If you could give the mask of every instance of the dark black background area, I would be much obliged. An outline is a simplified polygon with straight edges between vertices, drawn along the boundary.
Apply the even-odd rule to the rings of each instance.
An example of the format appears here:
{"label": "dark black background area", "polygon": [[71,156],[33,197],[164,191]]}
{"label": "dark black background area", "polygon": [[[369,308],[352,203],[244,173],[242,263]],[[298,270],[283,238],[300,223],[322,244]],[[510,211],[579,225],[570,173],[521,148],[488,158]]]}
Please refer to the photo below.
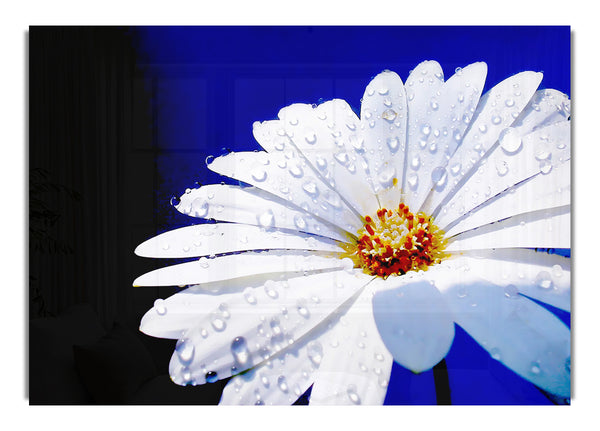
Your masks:
{"label": "dark black background area", "polygon": [[[175,341],[150,338],[138,331],[140,319],[157,298],[172,295],[174,288],[134,288],[131,283],[138,275],[165,264],[135,256],[133,251],[140,240],[160,230],[155,208],[155,175],[154,162],[157,149],[153,145],[152,100],[144,85],[142,73],[137,67],[133,40],[128,29],[113,27],[31,27],[28,35],[29,57],[29,291],[29,396],[31,404],[119,404],[124,403],[157,404],[208,404],[218,402],[223,383],[198,387],[179,388],[168,380],[168,364]],[[143,386],[158,376],[163,383]],[[121,385],[113,376],[120,376]],[[132,396],[136,391],[144,396]]]}

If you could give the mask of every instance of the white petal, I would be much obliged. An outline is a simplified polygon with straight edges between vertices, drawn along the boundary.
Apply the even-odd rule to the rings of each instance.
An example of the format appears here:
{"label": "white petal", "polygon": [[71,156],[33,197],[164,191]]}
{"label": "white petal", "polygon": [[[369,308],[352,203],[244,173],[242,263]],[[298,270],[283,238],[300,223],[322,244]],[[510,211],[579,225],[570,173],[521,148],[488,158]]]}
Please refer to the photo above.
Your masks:
{"label": "white petal", "polygon": [[[232,297],[209,315],[200,317],[196,326],[186,331],[182,338],[194,349],[193,357],[182,358],[175,352],[170,363],[170,374],[175,383],[184,384],[192,380],[197,384],[202,384],[212,376],[219,379],[232,375],[232,366],[237,373],[258,364],[290,346],[318,325],[343,303],[359,291],[368,281],[362,273],[351,271],[339,271],[292,278],[260,287],[248,289],[245,294],[254,296],[256,303],[255,308],[249,308],[247,301],[243,294]],[[244,349],[235,349],[242,344]]]}
{"label": "white petal", "polygon": [[289,405],[293,403],[309,388],[313,381],[312,376],[319,364],[316,358],[318,354],[318,347],[315,347],[314,341],[310,341],[311,336],[303,337],[304,342],[298,341],[280,353],[269,359],[264,363],[242,374],[233,377],[225,387],[220,401],[220,405]]}
{"label": "white petal", "polygon": [[[474,63],[460,70],[441,86],[437,92],[431,96],[429,100],[419,100],[420,104],[425,104],[426,117],[421,125],[411,123],[413,128],[407,154],[408,166],[407,174],[411,179],[411,184],[405,185],[406,201],[413,210],[418,211],[432,187],[440,187],[447,179],[448,174],[445,170],[447,158],[451,156],[462,141],[463,136],[479,101],[487,72],[487,67],[485,63]],[[409,102],[409,113],[412,119],[412,109],[417,109],[422,113],[423,107],[418,108]]]}
{"label": "white petal", "polygon": [[363,135],[365,151],[364,155],[368,165],[369,173],[375,193],[378,193],[383,190],[393,188],[396,192],[396,197],[388,202],[380,202],[385,206],[389,206],[391,202],[395,207],[400,201],[400,188],[405,162],[406,140],[406,127],[408,115],[406,93],[401,79],[395,72],[385,71],[378,75],[368,84],[363,97],[361,107],[361,127]]}
{"label": "white petal", "polygon": [[445,185],[437,187],[428,198],[423,210],[435,214],[439,211],[439,206],[447,201],[461,185],[461,177],[472,175],[472,170],[476,168],[481,159],[497,141],[502,131],[512,125],[530,100],[541,81],[542,73],[523,72],[506,79],[498,84],[482,97],[464,138],[461,144],[447,164],[450,173],[457,172],[455,179],[450,177]]}
{"label": "white petal", "polygon": [[453,251],[480,249],[521,247],[530,248],[570,248],[570,205],[520,214],[501,221],[479,227],[459,234],[452,238],[446,250]]}
{"label": "white petal", "polygon": [[285,122],[278,120],[268,120],[270,121],[258,122],[258,121],[253,124],[253,134],[258,143],[269,153],[274,153],[281,152],[289,157],[297,157],[298,153],[296,149],[292,144],[291,146],[290,138],[287,134],[285,128]]}
{"label": "white petal", "polygon": [[275,249],[315,250],[324,251],[340,251],[340,247],[336,241],[299,232],[269,229],[269,230],[256,226],[226,223],[219,223],[215,224],[205,224],[189,226],[166,232],[148,240],[138,246],[135,251],[137,255],[146,257],[163,258],[179,258],[204,256],[241,251]]}
{"label": "white petal", "polygon": [[258,152],[239,152],[216,158],[207,167],[215,172],[258,187],[289,202],[289,206],[298,209],[302,209],[317,217],[352,233],[356,232],[362,225],[359,217],[350,209],[346,205],[338,194],[316,176],[309,165],[301,158],[288,158],[282,154]]}
{"label": "white petal", "polygon": [[440,292],[428,281],[418,281],[409,283],[388,279],[387,281],[391,286],[401,284],[399,287],[377,292],[373,298],[373,308],[375,320],[381,336],[386,346],[397,362],[414,372],[421,372],[431,368],[444,358],[451,346],[454,336],[454,326],[451,314]]}
{"label": "white petal", "polygon": [[[506,129],[499,145],[495,147],[490,154],[483,159],[477,171],[466,181],[458,192],[446,203],[436,218],[439,227],[446,226],[491,198],[517,184],[529,179],[538,174],[545,175],[551,173],[555,166],[568,162],[570,158],[570,122],[563,122],[540,129],[521,137],[517,129]],[[547,181],[540,191],[547,189],[554,190],[558,186]],[[569,171],[562,170],[562,174],[569,180]]]}
{"label": "white petal", "polygon": [[342,100],[337,99],[320,104],[315,109],[311,105],[301,104],[295,104],[282,109],[278,115],[293,146],[307,159],[314,169],[348,204],[360,214],[369,214],[377,207],[377,200],[366,178],[364,162],[357,150],[361,149],[362,141],[360,126],[360,121],[346,102]]}
{"label": "white petal", "polygon": [[312,271],[323,269],[345,268],[348,264],[345,260],[313,252],[299,251],[273,250],[259,253],[249,252],[239,254],[222,256],[211,259],[204,257],[194,261],[157,269],[140,276],[134,281],[133,286],[175,286],[197,284],[202,284],[259,274],[286,272]]}
{"label": "white petal", "polygon": [[180,202],[176,208],[182,213],[194,217],[255,225],[268,229],[273,228],[289,229],[316,234],[343,241],[347,240],[347,236],[342,230],[314,217],[303,210],[291,208],[288,202],[254,187],[243,187],[227,185],[207,185],[190,191],[182,196]]}
{"label": "white petal", "polygon": [[386,395],[393,359],[382,341],[373,317],[372,304],[373,292],[368,285],[365,289],[345,313],[336,321],[331,329],[317,339],[323,352],[319,368],[315,375],[315,380],[310,399],[310,405],[382,405]]}
{"label": "white petal", "polygon": [[495,358],[518,374],[545,390],[561,396],[570,397],[570,330],[550,312],[523,296],[507,296],[503,288],[483,282],[481,283],[458,283],[443,293],[452,309],[457,323],[463,328],[485,349]]}
{"label": "white petal", "polygon": [[552,89],[546,89],[537,91],[521,115],[512,126],[518,128],[525,134],[540,128],[560,122],[568,121],[570,117],[570,101],[567,95]]}
{"label": "white petal", "polygon": [[571,260],[562,256],[549,254],[528,249],[495,249],[491,250],[476,250],[468,252],[463,252],[460,258],[447,261],[456,266],[457,270],[468,271],[472,275],[488,281],[504,288],[508,298],[520,293],[566,311],[570,311],[571,275],[570,266]]}
{"label": "white petal", "polygon": [[[518,214],[562,206],[569,205],[571,200],[570,185],[570,163],[567,162],[554,167],[550,173],[546,175],[540,173],[535,175],[531,178],[512,187],[491,198],[470,212],[464,211],[464,215],[457,219],[449,225],[444,227],[447,236],[452,236],[462,232]],[[444,215],[450,209],[449,205],[442,210],[440,217]],[[459,214],[464,210],[460,209]]]}

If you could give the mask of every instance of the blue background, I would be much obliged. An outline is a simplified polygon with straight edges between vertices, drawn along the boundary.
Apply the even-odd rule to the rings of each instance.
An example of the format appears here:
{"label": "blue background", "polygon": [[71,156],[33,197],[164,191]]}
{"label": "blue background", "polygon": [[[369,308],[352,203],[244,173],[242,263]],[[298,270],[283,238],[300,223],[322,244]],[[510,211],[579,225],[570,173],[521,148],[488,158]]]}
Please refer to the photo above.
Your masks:
{"label": "blue background", "polygon": [[[545,74],[540,88],[553,88],[570,95],[570,27],[142,27],[131,29],[135,42],[143,86],[151,98],[152,138],[150,152],[154,155],[157,174],[155,201],[157,233],[195,222],[175,211],[169,204],[171,197],[181,195],[186,188],[225,180],[205,168],[204,159],[231,151],[244,151],[261,149],[252,136],[252,122],[276,118],[279,109],[291,103],[316,103],[333,98],[344,98],[359,114],[361,97],[370,79],[385,69],[394,70],[404,80],[415,66],[425,60],[436,60],[442,66],[446,80],[458,68],[477,61],[487,62],[488,73],[484,91],[511,75],[526,70],[540,71]],[[453,404],[547,404],[552,402],[541,391],[494,360],[458,326],[454,343],[446,359]],[[432,370],[416,376],[395,363],[385,404],[436,404],[436,396]],[[571,314],[552,309],[569,326]]]}

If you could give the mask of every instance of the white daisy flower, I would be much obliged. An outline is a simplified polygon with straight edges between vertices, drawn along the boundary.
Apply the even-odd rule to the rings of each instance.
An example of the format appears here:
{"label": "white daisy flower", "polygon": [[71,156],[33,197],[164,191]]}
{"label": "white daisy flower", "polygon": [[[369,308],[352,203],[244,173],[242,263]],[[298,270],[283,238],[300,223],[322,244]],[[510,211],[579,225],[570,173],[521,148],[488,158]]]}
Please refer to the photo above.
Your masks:
{"label": "white daisy flower", "polygon": [[215,219],[220,223],[192,225],[156,236],[137,247],[137,255],[158,258],[198,258],[144,274],[133,283],[138,286],[189,286],[166,300],[159,299],[141,320],[141,331],[152,336],[179,340],[169,366],[174,383],[199,385],[234,376],[225,387],[220,404],[291,404],[312,385],[310,404],[381,404],[385,397],[393,360],[416,373],[430,369],[443,359],[451,347],[456,324],[463,328],[495,359],[544,390],[560,397],[570,397],[570,330],[556,316],[530,298],[570,312],[570,258],[535,251],[534,247],[570,248],[570,100],[556,90],[537,90],[543,74],[525,71],[506,79],[481,96],[487,71],[485,63],[469,64],[444,82],[441,66],[433,60],[418,64],[404,83],[396,73],[384,70],[365,89],[359,118],[345,101],[336,99],[318,105],[294,104],[279,111],[277,120],[254,123],[254,136],[265,151],[231,153],[209,161],[208,168],[248,186],[216,184],[185,191],[176,209],[194,218]]}

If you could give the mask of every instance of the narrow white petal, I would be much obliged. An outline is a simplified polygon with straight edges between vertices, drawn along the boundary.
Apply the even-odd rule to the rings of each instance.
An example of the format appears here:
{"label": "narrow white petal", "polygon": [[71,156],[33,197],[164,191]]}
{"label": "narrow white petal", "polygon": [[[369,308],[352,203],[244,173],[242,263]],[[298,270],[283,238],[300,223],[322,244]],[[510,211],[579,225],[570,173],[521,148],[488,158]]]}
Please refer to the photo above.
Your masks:
{"label": "narrow white petal", "polygon": [[562,322],[551,313],[527,298],[519,295],[507,295],[504,288],[484,282],[478,283],[457,283],[451,288],[444,291],[444,295],[454,314],[455,321],[471,335],[493,358],[498,360],[518,374],[545,390],[554,394],[565,397],[570,397],[570,331]]}
{"label": "narrow white petal", "polygon": [[327,255],[304,251],[272,250],[258,253],[252,252],[221,256],[210,259],[205,257],[186,263],[160,268],[140,276],[133,282],[133,286],[175,286],[197,284],[202,284],[259,274],[286,272],[311,271],[325,269],[343,268],[348,265],[345,260],[337,258],[333,255]]}
{"label": "narrow white petal", "polygon": [[[418,210],[432,188],[442,187],[447,180],[448,174],[445,170],[448,157],[453,154],[460,143],[479,101],[487,72],[487,67],[485,63],[475,63],[457,71],[448,81],[443,84],[435,94],[431,95],[429,100],[418,100],[424,107],[426,116],[421,124],[411,124],[413,128],[407,154],[408,166],[407,174],[411,180],[405,190],[406,195],[405,200],[412,209]],[[412,113],[413,104],[409,102],[409,113]],[[423,107],[415,108],[422,112]]]}
{"label": "narrow white petal", "polygon": [[513,126],[522,130],[522,134],[530,133],[531,131],[557,123],[570,120],[570,101],[568,96],[556,90],[550,89],[544,89],[536,92],[529,103]]}
{"label": "narrow white petal", "polygon": [[245,187],[226,185],[207,185],[190,191],[181,196],[180,202],[176,208],[182,213],[194,217],[254,225],[267,229],[274,228],[288,229],[311,233],[343,241],[347,240],[347,235],[340,229],[313,216],[301,209],[294,209],[288,202],[254,187]]}
{"label": "narrow white petal", "polygon": [[239,152],[216,158],[213,162],[208,165],[209,169],[222,175],[250,184],[288,201],[290,206],[307,211],[314,216],[325,220],[332,224],[350,232],[355,232],[362,224],[359,217],[344,203],[339,195],[316,176],[306,161],[298,157],[287,158],[284,154],[257,152]]}
{"label": "narrow white petal", "polygon": [[439,206],[447,201],[460,187],[478,166],[482,158],[496,143],[502,132],[513,124],[530,100],[542,80],[542,73],[523,72],[506,79],[498,84],[482,97],[475,113],[461,144],[447,164],[450,175],[445,185],[435,188],[428,198],[423,210],[436,214],[439,210]]}
{"label": "narrow white petal", "polygon": [[369,284],[355,302],[334,324],[331,329],[317,339],[318,346],[322,351],[322,359],[315,375],[315,380],[310,399],[310,405],[382,405],[385,398],[393,361],[392,357],[383,343],[373,317],[372,300],[373,291]]}
{"label": "narrow white petal", "polygon": [[479,227],[459,234],[452,238],[448,246],[447,251],[500,248],[522,247],[529,248],[570,248],[570,205],[517,215],[501,221]]}
{"label": "narrow white petal", "polygon": [[[570,182],[570,162],[555,166],[550,173],[546,175],[539,173],[527,180],[513,186],[488,200],[470,212],[460,208],[458,214],[464,211],[464,215],[460,216],[449,225],[444,227],[447,236],[452,236],[462,232],[519,214],[567,205],[571,203]],[[445,215],[445,211],[451,211],[449,206],[441,211],[440,218]]]}
{"label": "narrow white petal", "polygon": [[[570,158],[570,122],[562,122],[535,131],[524,136],[520,135],[517,129],[506,129],[499,145],[494,148],[481,162],[477,171],[465,182],[461,188],[445,205],[436,218],[436,223],[444,229],[451,223],[489,199],[517,184],[529,179],[538,174],[547,175],[551,173],[555,167],[567,162]],[[564,187],[564,184],[553,184],[547,181],[540,191],[547,189],[554,190],[558,187]],[[552,176],[555,180],[569,181],[569,170],[561,170],[563,178]],[[507,214],[513,215],[518,213]]]}
{"label": "narrow white petal", "polygon": [[[313,381],[312,376],[318,365],[318,352],[314,346],[314,341],[299,341],[266,361],[243,374],[233,377],[224,388],[220,402],[221,405],[291,405],[309,388]],[[310,336],[302,338],[310,339]]]}
{"label": "narrow white petal", "polygon": [[[454,336],[454,326],[451,313],[439,291],[428,281],[418,281],[406,283],[401,280],[387,279],[392,288],[377,292],[373,298],[373,311],[378,330],[386,346],[397,362],[414,372],[421,372],[431,368],[444,358],[451,346]],[[394,285],[401,285],[393,289]]]}
{"label": "narrow white petal", "polygon": [[377,200],[366,178],[365,166],[360,151],[364,151],[360,127],[360,121],[346,102],[342,100],[338,99],[322,103],[315,108],[306,104],[295,104],[282,109],[278,114],[292,145],[300,154],[306,158],[316,172],[324,179],[326,184],[335,189],[344,200],[359,214],[366,214],[372,212],[373,208],[377,208]]}
{"label": "narrow white petal", "polygon": [[166,232],[150,239],[141,244],[136,248],[135,253],[140,256],[159,258],[179,258],[204,256],[241,251],[277,249],[313,250],[324,251],[340,251],[339,243],[325,238],[293,231],[284,231],[271,229],[267,230],[258,226],[227,223],[218,223],[216,224],[204,224],[189,226]]}
{"label": "narrow white petal", "polygon": [[[395,72],[385,71],[376,76],[368,85],[363,96],[361,107],[361,126],[365,151],[364,156],[368,164],[369,173],[375,193],[378,193],[383,190],[390,189],[396,190],[396,197],[390,200],[396,205],[400,200],[400,188],[405,162],[407,120],[408,116],[406,92],[401,79]],[[387,202],[381,202],[385,206],[390,204]]]}
{"label": "narrow white petal", "polygon": [[[230,297],[209,315],[201,316],[196,326],[186,331],[182,338],[187,346],[192,346],[194,354],[184,358],[175,351],[170,364],[170,373],[175,383],[182,384],[192,381],[199,385],[208,380],[225,378],[235,373],[243,371],[268,359],[277,353],[286,349],[318,325],[342,304],[360,290],[368,281],[362,273],[351,271],[338,271],[293,278],[278,282],[272,282],[261,287],[250,287],[245,293]],[[250,309],[245,295],[252,295],[256,301],[256,305]]]}
{"label": "narrow white petal", "polygon": [[494,249],[490,250],[476,250],[463,252],[459,258],[447,261],[456,267],[456,271],[467,271],[472,275],[488,281],[504,288],[507,297],[511,297],[520,293],[566,311],[570,311],[571,278],[570,259],[562,256],[550,254],[529,249]]}

